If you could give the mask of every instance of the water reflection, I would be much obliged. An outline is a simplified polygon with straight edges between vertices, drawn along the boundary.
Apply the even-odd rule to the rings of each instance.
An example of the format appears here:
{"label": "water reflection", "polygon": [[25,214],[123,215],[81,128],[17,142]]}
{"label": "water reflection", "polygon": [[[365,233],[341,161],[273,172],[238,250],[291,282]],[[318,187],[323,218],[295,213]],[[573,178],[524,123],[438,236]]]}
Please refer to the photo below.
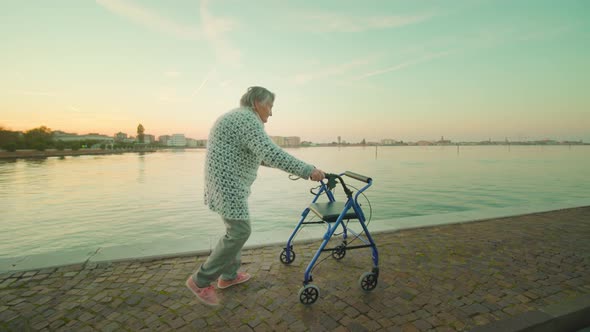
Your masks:
{"label": "water reflection", "polygon": [[[98,157],[74,157],[24,160],[0,159],[0,233],[0,257],[52,252],[75,248],[83,250],[106,244],[120,245],[171,239],[181,234],[195,234],[196,226],[207,241],[209,234],[219,235],[223,228],[216,215],[207,210],[202,201],[204,163],[206,149],[137,154],[133,153]],[[393,222],[400,217],[483,209],[490,207],[536,206],[588,197],[590,193],[586,183],[590,173],[590,147],[511,147],[511,152],[504,147],[380,147],[376,148],[332,147],[288,150],[295,156],[334,173],[348,170],[373,177],[375,183],[367,193],[372,206],[374,222]],[[310,199],[309,190],[315,184],[310,181],[290,181],[284,172],[262,167],[253,188],[250,202],[251,213],[256,219],[257,227],[271,232],[284,229],[290,232]]]}
{"label": "water reflection", "polygon": [[0,159],[0,167],[4,164],[14,164],[19,160],[16,158],[11,158],[9,159]]}
{"label": "water reflection", "polygon": [[34,157],[36,158],[32,158],[26,159],[24,161],[26,166],[35,167],[39,167],[46,163],[47,162],[47,158],[45,157]]}
{"label": "water reflection", "polygon": [[145,183],[145,159],[146,159],[144,151],[138,154],[138,171],[137,182],[140,183]]}
{"label": "water reflection", "polygon": [[0,184],[4,184],[10,182],[8,181],[12,181],[12,179],[11,175],[15,173],[15,169],[17,168],[17,160],[16,158],[14,159],[0,159]]}

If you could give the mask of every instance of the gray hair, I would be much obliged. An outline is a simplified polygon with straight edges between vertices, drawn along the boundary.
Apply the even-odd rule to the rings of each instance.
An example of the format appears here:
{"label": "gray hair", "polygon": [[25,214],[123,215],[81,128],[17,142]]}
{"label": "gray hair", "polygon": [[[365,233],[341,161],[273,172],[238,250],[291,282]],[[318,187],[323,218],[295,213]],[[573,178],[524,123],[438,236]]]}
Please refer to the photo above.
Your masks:
{"label": "gray hair", "polygon": [[266,89],[267,88],[257,86],[253,86],[248,88],[246,93],[241,97],[240,102],[240,106],[245,107],[249,107],[254,108],[254,102],[257,101],[260,103],[268,102],[269,100],[274,102],[275,94]]}

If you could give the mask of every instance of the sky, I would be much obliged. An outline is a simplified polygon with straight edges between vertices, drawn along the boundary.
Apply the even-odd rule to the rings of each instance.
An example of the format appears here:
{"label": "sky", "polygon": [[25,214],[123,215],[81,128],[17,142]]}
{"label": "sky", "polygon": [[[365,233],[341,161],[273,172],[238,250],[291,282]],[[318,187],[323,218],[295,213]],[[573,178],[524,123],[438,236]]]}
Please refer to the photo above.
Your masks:
{"label": "sky", "polygon": [[239,105],[239,99],[250,85],[264,86],[276,94],[272,117],[266,125],[268,135],[299,136],[303,140],[318,142],[349,141],[392,139],[407,141],[449,139],[454,141],[558,139],[590,142],[590,1],[584,0],[445,0],[400,1],[396,0],[255,0],[54,0],[50,1],[6,0],[0,6],[0,126],[12,130],[28,130],[42,125],[67,132],[135,135],[139,123],[153,136],[181,133],[191,138],[205,139],[216,118]]}

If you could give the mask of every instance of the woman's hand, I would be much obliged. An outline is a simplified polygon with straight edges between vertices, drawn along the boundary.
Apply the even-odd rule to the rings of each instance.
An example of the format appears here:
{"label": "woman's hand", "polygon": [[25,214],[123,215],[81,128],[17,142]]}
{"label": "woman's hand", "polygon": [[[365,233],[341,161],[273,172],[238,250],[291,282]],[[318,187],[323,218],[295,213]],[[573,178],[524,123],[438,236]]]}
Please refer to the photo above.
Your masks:
{"label": "woman's hand", "polygon": [[322,170],[315,168],[314,168],[310,176],[310,179],[313,181],[320,181],[324,179],[325,178],[325,174]]}

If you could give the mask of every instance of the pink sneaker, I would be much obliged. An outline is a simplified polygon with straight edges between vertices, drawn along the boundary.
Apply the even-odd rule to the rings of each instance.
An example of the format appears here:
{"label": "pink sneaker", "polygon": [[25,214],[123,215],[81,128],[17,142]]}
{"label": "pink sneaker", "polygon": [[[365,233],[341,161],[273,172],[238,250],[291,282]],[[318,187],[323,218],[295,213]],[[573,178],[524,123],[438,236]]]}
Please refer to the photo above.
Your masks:
{"label": "pink sneaker", "polygon": [[219,305],[219,301],[216,294],[215,289],[212,285],[203,288],[199,288],[193,280],[191,275],[186,282],[186,286],[190,289],[200,302],[207,305],[211,306],[215,306]]}
{"label": "pink sneaker", "polygon": [[235,279],[231,280],[222,280],[220,277],[218,280],[217,287],[220,289],[224,289],[229,287],[235,285],[243,283],[247,281],[251,278],[251,275],[247,273],[239,272],[238,272],[237,276]]}

